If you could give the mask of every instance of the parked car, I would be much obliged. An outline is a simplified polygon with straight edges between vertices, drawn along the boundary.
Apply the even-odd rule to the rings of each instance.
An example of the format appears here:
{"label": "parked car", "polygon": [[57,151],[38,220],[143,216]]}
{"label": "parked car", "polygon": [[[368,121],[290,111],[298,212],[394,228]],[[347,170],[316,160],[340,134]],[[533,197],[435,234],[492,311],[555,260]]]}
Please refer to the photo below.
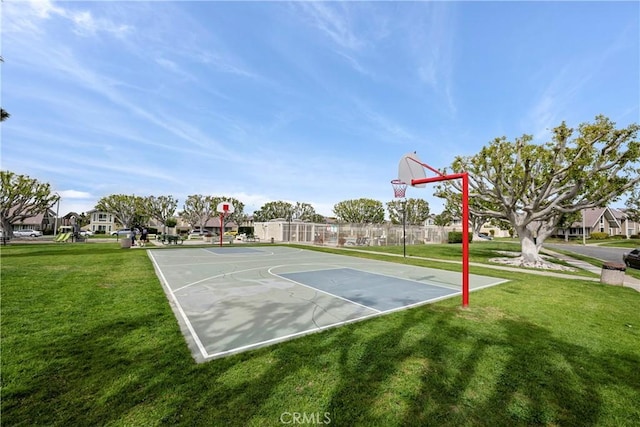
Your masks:
{"label": "parked car", "polygon": [[208,233],[210,233],[211,232],[205,229],[203,230],[198,229],[194,229],[189,232],[189,235],[205,235]]}
{"label": "parked car", "polygon": [[42,236],[42,232],[39,230],[27,229],[23,229],[21,230],[15,230],[13,233],[14,237],[38,237]]}
{"label": "parked car", "polygon": [[486,240],[493,240],[493,237],[486,233],[478,233],[478,237],[481,239]]}
{"label": "parked car", "polygon": [[92,231],[88,230],[81,230],[80,233],[81,236],[85,236],[85,237],[94,235],[94,233]]}
{"label": "parked car", "polygon": [[623,260],[626,266],[629,267],[633,268],[640,269],[640,248],[637,248],[629,253],[625,253],[623,256]]}
{"label": "parked car", "polygon": [[131,233],[131,229],[127,228],[123,229],[111,232],[112,237],[113,236],[117,236],[121,237],[126,235],[130,235]]}

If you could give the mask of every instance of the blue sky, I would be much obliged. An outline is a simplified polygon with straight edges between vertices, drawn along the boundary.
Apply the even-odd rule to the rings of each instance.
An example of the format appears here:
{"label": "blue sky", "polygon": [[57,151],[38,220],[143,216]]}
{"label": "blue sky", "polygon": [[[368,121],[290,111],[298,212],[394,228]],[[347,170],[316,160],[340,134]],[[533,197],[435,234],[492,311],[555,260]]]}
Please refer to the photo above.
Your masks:
{"label": "blue sky", "polygon": [[[541,143],[563,119],[572,127],[603,113],[622,126],[640,121],[640,7],[638,2],[255,2],[27,1],[5,0],[0,4],[2,16],[2,105],[12,116],[2,124],[2,168],[49,183],[62,196],[61,213],[91,210],[99,198],[110,194],[173,195],[182,203],[189,194],[229,195],[242,201],[248,214],[270,201],[310,202],[319,214],[330,215],[336,202],[364,197],[387,202],[394,198],[389,181],[396,177],[399,158],[407,152],[417,151],[423,161],[438,169],[450,165],[456,155],[474,155],[495,137],[531,134]],[[428,188],[407,190],[407,196],[429,200],[432,212],[438,213],[443,205]]]}

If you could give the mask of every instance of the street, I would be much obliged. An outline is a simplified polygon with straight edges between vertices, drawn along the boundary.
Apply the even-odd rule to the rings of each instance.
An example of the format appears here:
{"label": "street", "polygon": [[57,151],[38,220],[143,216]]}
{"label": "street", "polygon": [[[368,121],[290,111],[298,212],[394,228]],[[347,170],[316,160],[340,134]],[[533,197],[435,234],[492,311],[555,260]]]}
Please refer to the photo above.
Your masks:
{"label": "street", "polygon": [[552,249],[571,251],[576,253],[605,261],[622,262],[622,257],[624,253],[630,252],[633,248],[620,248],[604,247],[589,245],[584,246],[580,244],[545,244],[543,246]]}

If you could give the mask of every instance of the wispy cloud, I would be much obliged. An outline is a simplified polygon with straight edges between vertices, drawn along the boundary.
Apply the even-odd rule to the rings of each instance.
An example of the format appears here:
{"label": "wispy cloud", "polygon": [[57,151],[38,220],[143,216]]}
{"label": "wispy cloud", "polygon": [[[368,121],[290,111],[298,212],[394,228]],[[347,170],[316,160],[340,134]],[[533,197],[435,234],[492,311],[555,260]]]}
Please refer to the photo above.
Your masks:
{"label": "wispy cloud", "polygon": [[57,193],[62,197],[72,199],[88,199],[93,197],[90,193],[81,191],[73,190],[62,190]]}
{"label": "wispy cloud", "polygon": [[347,4],[341,3],[305,2],[301,2],[297,4],[305,13],[312,25],[318,29],[340,47],[354,51],[361,49],[367,43],[356,34],[351,21]]}
{"label": "wispy cloud", "polygon": [[620,51],[628,38],[628,28],[622,30],[620,35],[606,50],[581,56],[577,55],[572,58],[562,57],[556,60],[550,60],[549,66],[535,74],[531,84],[540,86],[540,88],[521,124],[523,128],[532,129],[535,140],[544,141],[550,138],[552,129],[560,124],[563,120],[568,121],[575,120],[584,121],[593,117],[584,117],[581,108],[576,109],[577,100],[585,95],[596,76],[606,68],[612,56]]}
{"label": "wispy cloud", "polygon": [[413,29],[411,34],[409,47],[416,63],[416,73],[420,82],[429,87],[443,99],[450,113],[455,114],[457,110],[453,93],[454,64],[453,60],[454,42],[454,36],[456,32],[455,5],[448,2],[429,2],[418,4],[423,9],[413,17],[409,17],[412,23],[408,26]]}
{"label": "wispy cloud", "polygon": [[388,141],[393,141],[397,143],[412,140],[416,137],[412,133],[394,119],[378,112],[373,109],[361,100],[356,100],[355,103],[365,126],[382,139]]}
{"label": "wispy cloud", "polygon": [[[133,29],[128,25],[119,24],[105,18],[95,18],[91,12],[87,10],[76,10],[70,7],[66,7],[48,0],[28,0],[17,2],[8,2],[2,6],[8,8],[6,14],[9,18],[6,22],[8,32],[38,32],[41,22],[49,20],[56,17],[60,17],[72,24],[72,29],[77,35],[88,36],[92,36],[102,32],[106,32],[118,37],[123,37]],[[20,12],[13,10],[12,7],[18,7]]]}

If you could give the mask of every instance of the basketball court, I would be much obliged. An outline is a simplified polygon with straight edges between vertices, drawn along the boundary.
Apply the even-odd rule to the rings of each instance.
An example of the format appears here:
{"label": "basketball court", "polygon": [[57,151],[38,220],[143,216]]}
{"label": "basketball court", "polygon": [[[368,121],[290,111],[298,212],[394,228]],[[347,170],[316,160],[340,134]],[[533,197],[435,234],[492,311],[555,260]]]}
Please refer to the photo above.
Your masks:
{"label": "basketball court", "polygon": [[[461,273],[447,271],[279,246],[222,247],[167,249],[155,249],[148,252],[196,361],[201,362],[276,343],[327,329],[451,297],[462,296]],[[469,275],[470,290],[476,290],[506,282],[506,280],[477,275]]]}

